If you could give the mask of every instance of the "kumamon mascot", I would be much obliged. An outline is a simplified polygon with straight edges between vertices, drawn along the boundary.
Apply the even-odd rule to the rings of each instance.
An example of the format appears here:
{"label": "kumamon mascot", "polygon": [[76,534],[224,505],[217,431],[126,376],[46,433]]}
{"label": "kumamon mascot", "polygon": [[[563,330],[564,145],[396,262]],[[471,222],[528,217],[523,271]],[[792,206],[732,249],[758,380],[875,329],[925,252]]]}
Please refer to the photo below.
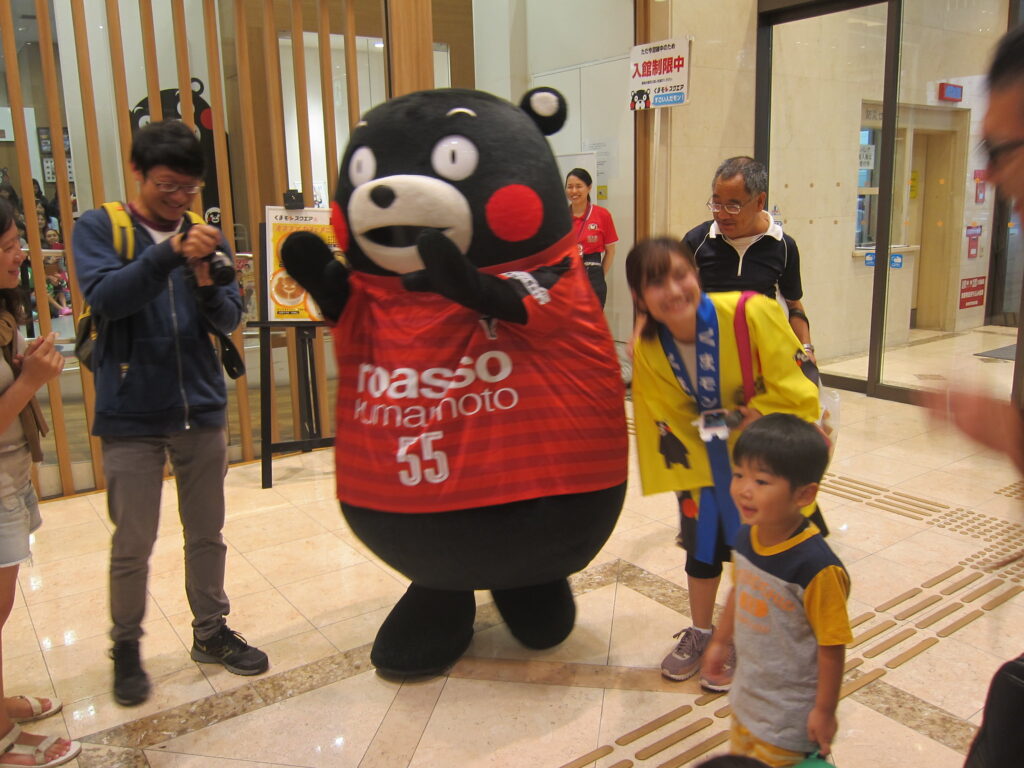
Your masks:
{"label": "kumamon mascot", "polygon": [[456,661],[472,641],[476,590],[489,590],[512,635],[529,648],[544,649],[564,641],[574,625],[575,607],[567,576],[586,567],[610,535],[623,503],[627,470],[627,442],[620,371],[610,334],[577,252],[560,175],[545,136],[559,130],[566,117],[565,101],[557,91],[541,87],[526,94],[519,107],[486,93],[456,89],[419,92],[394,99],[369,111],[353,130],[340,170],[331,219],[347,264],[335,258],[321,238],[307,232],[290,235],[281,252],[287,271],[311,294],[332,326],[338,367],[336,466],[338,498],[349,527],[379,557],[412,581],[378,631],[370,658],[380,672],[398,675],[437,674]]}

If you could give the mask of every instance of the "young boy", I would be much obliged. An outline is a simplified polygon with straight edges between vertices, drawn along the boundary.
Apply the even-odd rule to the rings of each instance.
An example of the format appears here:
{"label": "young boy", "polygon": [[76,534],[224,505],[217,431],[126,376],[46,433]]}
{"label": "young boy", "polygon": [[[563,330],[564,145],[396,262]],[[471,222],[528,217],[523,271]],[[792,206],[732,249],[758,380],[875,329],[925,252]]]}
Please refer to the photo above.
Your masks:
{"label": "young boy", "polygon": [[733,553],[735,585],[704,657],[702,675],[706,682],[719,678],[734,643],[738,663],[730,693],[733,716],[731,750],[759,759],[772,766],[794,766],[815,750],[827,755],[837,728],[836,711],[847,643],[852,639],[846,605],[850,584],[848,574],[815,527],[800,511],[814,500],[828,460],[828,450],[823,436],[814,425],[788,414],[775,413],[755,421],[740,436],[733,451],[734,469],[730,492],[742,518]]}

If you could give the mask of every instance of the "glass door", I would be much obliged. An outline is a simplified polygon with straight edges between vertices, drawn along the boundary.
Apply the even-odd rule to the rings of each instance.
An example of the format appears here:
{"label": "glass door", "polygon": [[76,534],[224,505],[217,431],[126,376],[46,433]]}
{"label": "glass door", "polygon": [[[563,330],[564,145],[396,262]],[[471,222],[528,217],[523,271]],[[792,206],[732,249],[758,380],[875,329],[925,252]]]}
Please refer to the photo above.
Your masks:
{"label": "glass door", "polygon": [[885,3],[818,17],[778,24],[772,28],[769,209],[798,244],[805,306],[821,371],[858,380],[867,380],[873,280],[879,211],[881,114],[887,10]]}
{"label": "glass door", "polygon": [[930,0],[904,0],[900,42],[900,67],[892,196],[890,249],[881,384],[915,389],[949,385],[982,387],[1001,397],[1009,397],[1013,378],[1021,275],[1001,246],[1006,237],[1006,225],[997,226],[995,193],[985,181],[985,157],[980,147],[980,126],[987,102],[985,75],[994,46],[1006,29],[1006,3],[1001,0],[975,0],[969,9],[948,8],[937,14]]}

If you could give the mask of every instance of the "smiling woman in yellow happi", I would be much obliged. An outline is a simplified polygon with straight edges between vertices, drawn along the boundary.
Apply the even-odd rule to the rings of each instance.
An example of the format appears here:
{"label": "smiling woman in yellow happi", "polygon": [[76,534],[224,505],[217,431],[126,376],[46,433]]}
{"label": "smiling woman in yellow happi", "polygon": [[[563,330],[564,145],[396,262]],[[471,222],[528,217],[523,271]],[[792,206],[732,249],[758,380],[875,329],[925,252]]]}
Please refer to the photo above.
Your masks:
{"label": "smiling woman in yellow happi", "polygon": [[[700,670],[700,659],[710,637],[712,616],[723,562],[729,559],[733,534],[738,526],[738,515],[729,494],[732,470],[728,455],[742,428],[762,415],[783,411],[812,422],[819,416],[818,390],[811,378],[816,372],[778,304],[762,295],[735,293],[704,294],[701,289],[692,256],[679,241],[663,238],[636,243],[626,260],[627,281],[645,326],[634,348],[633,403],[643,493],[677,492],[681,526],[680,541],[685,550],[692,626],[680,632],[681,640],[662,662],[662,675],[673,680],[686,680]],[[744,376],[743,359],[749,361],[750,372]],[[697,428],[703,417],[704,430]]]}

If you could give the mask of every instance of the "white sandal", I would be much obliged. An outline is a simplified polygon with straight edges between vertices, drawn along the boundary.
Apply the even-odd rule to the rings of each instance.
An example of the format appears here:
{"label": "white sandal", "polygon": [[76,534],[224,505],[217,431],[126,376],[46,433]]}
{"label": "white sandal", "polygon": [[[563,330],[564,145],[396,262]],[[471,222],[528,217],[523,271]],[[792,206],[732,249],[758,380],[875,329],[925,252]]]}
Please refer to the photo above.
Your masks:
{"label": "white sandal", "polygon": [[14,724],[10,730],[0,740],[0,758],[7,753],[31,756],[35,761],[32,765],[36,768],[51,768],[66,763],[75,758],[81,753],[81,744],[76,741],[71,741],[69,750],[64,755],[46,762],[45,752],[60,739],[55,736],[49,736],[37,745],[25,745],[15,743],[23,731],[18,724]]}
{"label": "white sandal", "polygon": [[47,697],[50,702],[50,708],[44,711],[41,699],[27,695],[17,695],[10,698],[21,699],[27,702],[31,708],[32,715],[25,717],[19,717],[9,716],[13,722],[22,724],[36,721],[44,719],[56,714],[62,710],[62,701],[53,697]]}

